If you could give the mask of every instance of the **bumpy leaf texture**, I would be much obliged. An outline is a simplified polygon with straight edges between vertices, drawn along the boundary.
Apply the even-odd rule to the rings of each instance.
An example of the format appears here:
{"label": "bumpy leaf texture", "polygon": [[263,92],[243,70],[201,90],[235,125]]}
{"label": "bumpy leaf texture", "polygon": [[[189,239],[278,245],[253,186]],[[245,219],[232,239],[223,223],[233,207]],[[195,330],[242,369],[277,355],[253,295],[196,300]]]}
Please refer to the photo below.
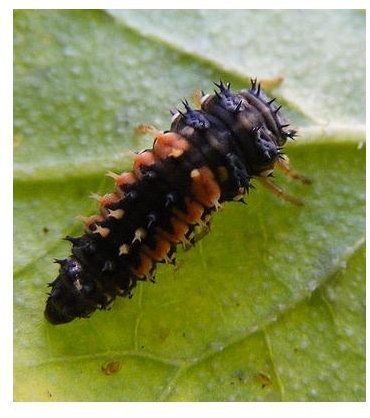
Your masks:
{"label": "bumpy leaf texture", "polygon": [[[33,11],[16,11],[14,24],[15,76],[15,154],[14,399],[32,401],[140,401],[144,400],[219,401],[265,401],[269,400],[354,401],[365,400],[365,293],[364,250],[365,154],[364,147],[365,14],[357,11],[109,11]],[[70,246],[60,238],[82,232],[75,215],[93,213],[96,208],[88,197],[91,192],[107,192],[113,189],[104,171],[130,169],[129,151],[150,147],[151,139],[135,134],[135,126],[149,122],[165,130],[169,125],[168,111],[197,89],[212,90],[212,81],[228,80],[236,90],[246,86],[251,75],[264,79],[284,77],[282,84],[272,92],[284,106],[286,116],[300,129],[301,137],[285,148],[294,166],[314,179],[312,186],[302,186],[277,175],[275,181],[305,201],[303,208],[281,202],[257,185],[247,198],[248,205],[230,204],[214,218],[211,233],[190,251],[180,251],[177,266],[159,266],[156,285],[144,283],[139,285],[132,300],[118,300],[110,312],[98,312],[91,318],[53,328],[42,317],[48,283],[58,274],[52,258],[68,256]],[[189,28],[196,26],[199,33],[195,41],[187,36]]]}

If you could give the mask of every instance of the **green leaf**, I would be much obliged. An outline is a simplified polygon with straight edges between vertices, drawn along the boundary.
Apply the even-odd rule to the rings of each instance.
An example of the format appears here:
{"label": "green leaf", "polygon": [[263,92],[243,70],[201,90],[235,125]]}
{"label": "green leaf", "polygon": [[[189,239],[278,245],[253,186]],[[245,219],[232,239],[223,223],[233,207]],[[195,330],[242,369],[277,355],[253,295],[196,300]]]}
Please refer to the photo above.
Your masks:
{"label": "green leaf", "polygon": [[[216,65],[242,77],[255,76],[265,79],[279,76],[285,79],[279,91],[285,99],[305,113],[310,121],[328,128],[353,129],[358,125],[363,128],[366,108],[365,99],[365,15],[362,11],[334,10],[297,10],[289,11],[275,10],[271,11],[261,10],[190,10],[185,13],[181,10],[144,10],[139,12],[135,10],[117,10],[110,13],[139,33],[165,42],[171,46],[204,60],[208,60]],[[189,34],[196,33],[196,40]]]}
{"label": "green leaf", "polygon": [[[271,400],[359,401],[365,399],[365,324],[364,217],[365,187],[364,112],[364,14],[349,11],[309,12],[280,11],[238,12],[202,11],[120,12],[119,21],[102,11],[16,11],[14,24],[15,72],[14,90],[15,154],[14,191],[15,237],[14,260],[14,398],[19,401],[137,401],[174,400],[178,401]],[[248,205],[230,204],[213,219],[212,232],[189,251],[179,250],[177,267],[159,265],[156,284],[139,283],[133,298],[117,300],[110,312],[98,312],[90,318],[55,327],[42,318],[48,283],[58,274],[52,259],[69,255],[69,245],[60,239],[65,235],[82,232],[74,216],[94,212],[94,204],[87,197],[92,191],[107,192],[113,189],[104,171],[130,169],[128,151],[150,147],[151,139],[135,134],[135,126],[147,122],[165,128],[169,125],[168,111],[196,89],[211,90],[211,81],[229,80],[236,90],[248,84],[246,79],[260,72],[262,78],[283,75],[286,80],[275,92],[293,123],[305,125],[304,136],[285,148],[294,166],[314,179],[312,186],[297,184],[276,175],[276,182],[305,201],[303,208],[281,202],[257,185],[247,198]],[[331,59],[321,68],[312,46],[312,37],[305,25],[316,25],[323,31],[313,39],[323,40]],[[319,141],[305,141],[309,132],[325,132]],[[200,38],[192,41],[186,33],[196,26]],[[282,37],[276,45],[269,42],[279,29]],[[299,49],[291,50],[300,27]],[[314,73],[307,84],[307,72],[314,61]],[[334,31],[342,31],[345,22],[346,37],[338,38]],[[356,70],[350,63],[356,54]],[[310,90],[307,102],[300,100]],[[300,50],[307,45],[310,55]],[[329,121],[330,131],[322,123]]]}

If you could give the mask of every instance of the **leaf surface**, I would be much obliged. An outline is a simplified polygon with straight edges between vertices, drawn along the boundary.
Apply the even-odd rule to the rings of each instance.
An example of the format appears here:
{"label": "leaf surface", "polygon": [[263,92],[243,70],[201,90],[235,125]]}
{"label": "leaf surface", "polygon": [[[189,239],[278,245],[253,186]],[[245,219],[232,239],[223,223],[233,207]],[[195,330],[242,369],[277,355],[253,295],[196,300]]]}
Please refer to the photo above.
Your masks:
{"label": "leaf surface", "polygon": [[[152,13],[140,11],[111,12],[57,11],[16,11],[14,24],[15,78],[14,266],[14,396],[15,400],[94,401],[180,400],[184,401],[365,400],[365,321],[364,222],[365,180],[364,115],[360,104],[364,102],[364,15],[345,11],[308,13],[287,28],[283,24],[291,18],[290,11],[278,13],[271,11],[227,13],[198,11]],[[135,126],[149,122],[165,129],[169,124],[168,109],[177,107],[182,97],[189,97],[195,89],[211,90],[211,81],[229,80],[235,89],[245,87],[248,78],[259,72],[264,79],[282,74],[287,80],[275,91],[290,120],[305,127],[304,132],[325,132],[319,140],[305,141],[305,136],[286,147],[293,166],[314,179],[312,186],[302,186],[276,175],[276,182],[305,201],[304,207],[293,207],[278,200],[257,185],[247,198],[248,205],[230,204],[213,219],[212,232],[189,251],[179,250],[177,267],[159,265],[156,284],[139,283],[132,300],[118,300],[110,312],[98,312],[88,319],[53,328],[42,317],[48,283],[57,275],[57,266],[50,261],[69,254],[69,245],[60,239],[67,234],[80,234],[81,228],[74,216],[94,212],[96,206],[87,198],[91,192],[108,192],[113,188],[104,171],[130,169],[129,151],[151,147],[151,139],[135,134]],[[315,67],[315,87],[326,87],[321,96],[306,79],[313,58],[303,50],[313,43],[305,29],[294,53],[295,72],[288,58],[296,27],[304,23],[320,25],[327,50],[334,31],[347,21],[345,42],[339,39],[325,68]],[[268,45],[274,30],[285,27],[279,51],[260,52],[263,44]],[[339,59],[337,49],[353,46],[361,58],[355,70],[349,64],[350,55]],[[201,42],[191,41],[185,34],[192,25],[199,27]],[[258,43],[253,43],[251,25],[257,29],[268,20],[271,29],[258,32]],[[325,130],[323,119],[328,120],[335,137]],[[237,38],[226,29],[239,26]],[[244,18],[252,23],[247,27],[238,25]],[[328,112],[327,96],[331,98],[332,112]],[[307,88],[313,96],[302,100]]]}

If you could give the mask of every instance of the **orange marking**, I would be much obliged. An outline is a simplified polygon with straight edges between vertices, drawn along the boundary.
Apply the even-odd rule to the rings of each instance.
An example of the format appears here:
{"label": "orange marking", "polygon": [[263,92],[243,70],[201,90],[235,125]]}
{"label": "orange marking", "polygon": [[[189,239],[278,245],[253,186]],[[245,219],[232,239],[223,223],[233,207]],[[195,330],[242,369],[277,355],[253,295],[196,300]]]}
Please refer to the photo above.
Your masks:
{"label": "orange marking", "polygon": [[189,224],[197,224],[201,223],[201,219],[203,215],[204,211],[204,207],[199,203],[188,199],[186,201],[186,212],[183,212],[177,209],[176,208],[174,212],[177,217],[178,218],[183,221]]}
{"label": "orange marking", "polygon": [[140,255],[140,262],[138,267],[132,269],[133,274],[139,278],[144,279],[149,279],[150,277],[150,273],[153,268],[153,260],[147,255],[143,253],[141,254]]}
{"label": "orange marking", "polygon": [[202,168],[192,170],[190,175],[192,179],[191,192],[197,201],[203,205],[208,208],[215,206],[216,208],[220,208],[219,198],[220,200],[221,192],[219,186],[215,180],[214,176],[212,172],[209,168],[205,167],[200,167]]}
{"label": "orange marking", "polygon": [[111,175],[114,179],[117,187],[121,187],[127,185],[135,183],[137,180],[133,172],[124,172],[119,175],[114,175],[114,177]]}
{"label": "orange marking", "polygon": [[164,159],[168,157],[172,157],[177,158],[183,154],[189,147],[189,142],[179,135],[175,133],[171,132],[167,132],[158,136],[157,137],[154,144],[153,151],[155,155],[158,159]]}
{"label": "orange marking", "polygon": [[169,232],[161,230],[159,230],[161,235],[166,239],[170,241],[170,242],[177,243],[185,242],[187,241],[185,237],[185,236],[189,229],[189,226],[175,217],[172,217],[170,222],[171,222],[173,232]]}
{"label": "orange marking", "polygon": [[155,248],[153,250],[146,246],[144,249],[145,253],[155,261],[160,261],[164,260],[168,262],[170,261],[169,257],[167,255],[171,249],[172,245],[168,240],[159,238],[158,237]]}
{"label": "orange marking", "polygon": [[133,170],[136,176],[140,177],[141,173],[141,167],[144,167],[149,166],[155,163],[155,157],[152,151],[145,151],[143,152],[135,155],[134,158]]}
{"label": "orange marking", "polygon": [[103,196],[100,197],[98,201],[102,207],[105,207],[117,202],[121,199],[120,198],[116,193],[108,193]]}
{"label": "orange marking", "polygon": [[80,216],[79,217],[80,220],[83,221],[84,225],[86,231],[90,231],[92,226],[96,223],[104,221],[104,220],[103,216],[99,215],[93,215],[88,217]]}
{"label": "orange marking", "polygon": [[[124,212],[121,210],[113,211],[106,207],[108,206],[115,203],[119,202],[121,198],[117,193],[113,192],[114,193],[108,193],[102,196],[99,195],[95,193],[91,194],[90,197],[94,199],[99,203],[100,207],[101,214],[106,218],[108,216],[117,217],[115,218],[120,219],[122,217]],[[122,213],[118,212],[121,211]]]}

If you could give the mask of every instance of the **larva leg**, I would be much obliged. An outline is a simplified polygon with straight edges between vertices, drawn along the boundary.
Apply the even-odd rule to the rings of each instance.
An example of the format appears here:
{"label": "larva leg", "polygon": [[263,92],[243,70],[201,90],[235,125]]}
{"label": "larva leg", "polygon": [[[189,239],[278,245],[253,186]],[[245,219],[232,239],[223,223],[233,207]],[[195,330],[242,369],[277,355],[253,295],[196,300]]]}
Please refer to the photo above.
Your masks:
{"label": "larva leg", "polygon": [[259,180],[262,185],[275,195],[283,200],[299,206],[302,206],[303,204],[302,200],[293,196],[290,195],[270,180],[269,178],[265,177],[258,177],[257,179]]}
{"label": "larva leg", "polygon": [[190,239],[190,246],[189,244],[184,246],[184,250],[188,250],[199,241],[209,234],[211,230],[210,223],[209,221],[208,223],[203,225],[204,226],[198,226],[193,232],[191,237],[189,237]]}
{"label": "larva leg", "polygon": [[142,135],[147,134],[148,134],[155,138],[164,132],[160,130],[155,127],[155,126],[147,124],[141,124],[136,128],[135,132]]}
{"label": "larva leg", "polygon": [[281,85],[284,80],[284,78],[280,76],[272,79],[260,79],[259,82],[260,83],[262,88],[271,89],[275,88]]}
{"label": "larva leg", "polygon": [[312,180],[308,177],[298,172],[290,167],[289,162],[287,158],[279,158],[277,162],[276,163],[275,167],[282,172],[287,176],[293,179],[296,179],[301,181],[302,183],[307,184],[311,184]]}
{"label": "larva leg", "polygon": [[192,93],[191,98],[191,100],[194,105],[196,109],[200,109],[201,107],[201,100],[204,95],[204,93],[200,90],[196,90]]}

